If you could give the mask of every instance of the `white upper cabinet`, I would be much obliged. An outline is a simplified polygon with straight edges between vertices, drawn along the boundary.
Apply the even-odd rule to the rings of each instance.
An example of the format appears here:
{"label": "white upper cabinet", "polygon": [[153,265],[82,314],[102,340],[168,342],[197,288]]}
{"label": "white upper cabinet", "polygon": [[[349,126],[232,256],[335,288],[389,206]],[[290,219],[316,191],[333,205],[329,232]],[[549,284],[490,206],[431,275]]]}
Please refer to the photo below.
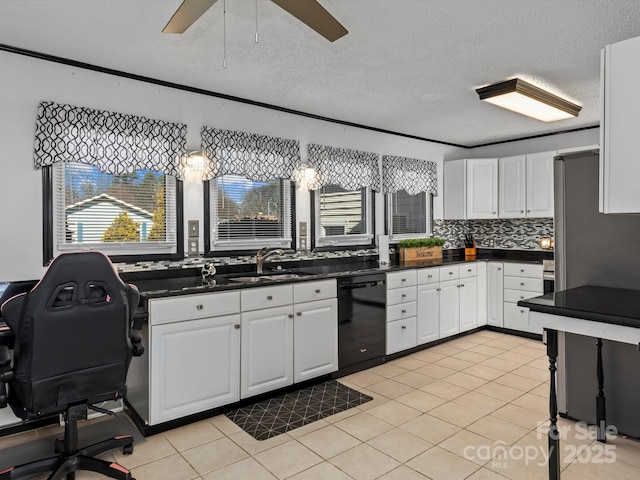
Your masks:
{"label": "white upper cabinet", "polygon": [[554,179],[553,172],[555,151],[553,151],[526,155],[526,217],[554,217]]}
{"label": "white upper cabinet", "polygon": [[553,202],[553,164],[555,151],[509,157],[499,159],[499,218],[548,217],[553,217],[554,213]]}
{"label": "white upper cabinet", "polygon": [[466,213],[468,219],[485,219],[498,217],[498,163],[497,159],[468,159],[466,169],[466,190],[467,194],[466,203]]}
{"label": "white upper cabinet", "polygon": [[602,52],[601,79],[600,160],[600,211],[604,213],[640,213],[640,199],[638,183],[640,176],[640,154],[638,150],[638,125],[640,125],[640,92],[637,87],[640,83],[640,37],[637,37],[607,46]]}
{"label": "white upper cabinet", "polygon": [[466,160],[444,161],[443,173],[444,171],[443,185],[444,195],[443,218],[449,220],[466,219]]}
{"label": "white upper cabinet", "polygon": [[526,210],[526,183],[525,179],[526,171],[526,159],[525,155],[499,158],[499,218],[516,218],[525,216]]}

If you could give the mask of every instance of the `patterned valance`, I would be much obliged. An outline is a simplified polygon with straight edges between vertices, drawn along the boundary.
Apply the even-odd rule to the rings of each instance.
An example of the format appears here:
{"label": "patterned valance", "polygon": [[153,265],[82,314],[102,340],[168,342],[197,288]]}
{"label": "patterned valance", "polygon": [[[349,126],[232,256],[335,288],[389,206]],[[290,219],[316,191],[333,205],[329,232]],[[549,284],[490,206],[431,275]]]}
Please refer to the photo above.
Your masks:
{"label": "patterned valance", "polygon": [[336,185],[351,191],[367,187],[378,191],[380,187],[380,179],[378,162],[379,154],[348,149],[344,149],[314,144],[308,144],[308,159],[317,170],[317,178],[313,185],[315,189],[328,185]]}
{"label": "patterned valance", "polygon": [[279,178],[290,179],[300,161],[300,147],[298,141],[281,138],[236,131],[224,130],[203,126],[201,130],[201,149],[208,159],[203,179],[207,180],[227,174],[240,175],[254,181],[267,181]]}
{"label": "patterned valance", "polygon": [[434,162],[411,158],[394,156],[383,155],[382,159],[383,193],[392,193],[401,190],[405,190],[408,194],[413,195],[422,192],[430,193],[437,196],[437,164]]}
{"label": "patterned valance", "polygon": [[94,165],[105,173],[119,175],[145,169],[161,172],[168,175],[179,175],[178,168],[180,158],[186,151],[186,125],[154,120],[143,117],[48,102],[40,102],[36,123],[34,150],[34,163],[36,169],[59,162],[74,162]]}

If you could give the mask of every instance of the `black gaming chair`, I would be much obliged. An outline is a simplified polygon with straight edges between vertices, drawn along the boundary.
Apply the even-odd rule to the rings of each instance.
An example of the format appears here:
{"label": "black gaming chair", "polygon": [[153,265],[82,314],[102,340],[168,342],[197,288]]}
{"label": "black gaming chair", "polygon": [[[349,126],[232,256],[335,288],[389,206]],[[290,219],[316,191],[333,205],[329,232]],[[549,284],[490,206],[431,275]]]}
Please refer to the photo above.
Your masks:
{"label": "black gaming chair", "polygon": [[10,406],[16,415],[24,420],[62,413],[65,423],[64,436],[55,441],[56,456],[0,471],[0,480],[15,479],[50,472],[49,480],[74,479],[77,470],[95,471],[110,478],[133,480],[130,471],[117,464],[93,457],[109,450],[121,448],[125,454],[133,452],[133,439],[131,435],[117,436],[79,450],[77,421],[87,419],[87,408],[99,409],[93,404],[122,398],[126,393],[126,377],[131,358],[144,352],[139,331],[132,329],[132,317],[139,298],[136,287],[122,282],[107,256],[97,252],[62,253],[51,264],[40,282],[31,291],[11,297],[1,305],[2,316],[15,337],[12,363],[9,346],[0,344],[0,407]]}

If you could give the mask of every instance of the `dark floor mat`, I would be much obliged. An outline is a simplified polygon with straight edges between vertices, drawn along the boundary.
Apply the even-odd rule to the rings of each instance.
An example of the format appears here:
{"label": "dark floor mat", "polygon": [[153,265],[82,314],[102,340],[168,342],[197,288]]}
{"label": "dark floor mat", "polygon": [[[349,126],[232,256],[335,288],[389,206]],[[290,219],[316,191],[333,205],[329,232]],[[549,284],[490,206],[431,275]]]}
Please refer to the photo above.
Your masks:
{"label": "dark floor mat", "polygon": [[[108,418],[78,427],[79,444],[80,448],[117,435],[134,435],[134,446],[144,442],[145,438],[140,433],[124,412],[120,412],[117,416]],[[24,464],[36,460],[50,457],[55,455],[54,446],[55,440],[59,435],[53,435],[2,449],[0,455],[0,471],[10,467]]]}
{"label": "dark floor mat", "polygon": [[362,404],[372,400],[372,397],[345,386],[334,380],[326,382],[256,403],[227,413],[226,416],[248,433],[258,440],[264,440]]}

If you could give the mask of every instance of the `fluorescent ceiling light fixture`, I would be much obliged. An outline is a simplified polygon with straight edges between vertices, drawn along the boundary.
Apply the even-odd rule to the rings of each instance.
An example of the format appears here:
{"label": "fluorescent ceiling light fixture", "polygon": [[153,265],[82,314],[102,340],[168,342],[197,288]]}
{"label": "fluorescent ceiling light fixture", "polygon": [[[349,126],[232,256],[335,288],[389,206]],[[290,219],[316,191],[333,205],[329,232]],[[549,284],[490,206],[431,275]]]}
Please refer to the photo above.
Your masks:
{"label": "fluorescent ceiling light fixture", "polygon": [[501,107],[544,122],[550,122],[577,117],[582,107],[517,78],[476,89],[480,99]]}

